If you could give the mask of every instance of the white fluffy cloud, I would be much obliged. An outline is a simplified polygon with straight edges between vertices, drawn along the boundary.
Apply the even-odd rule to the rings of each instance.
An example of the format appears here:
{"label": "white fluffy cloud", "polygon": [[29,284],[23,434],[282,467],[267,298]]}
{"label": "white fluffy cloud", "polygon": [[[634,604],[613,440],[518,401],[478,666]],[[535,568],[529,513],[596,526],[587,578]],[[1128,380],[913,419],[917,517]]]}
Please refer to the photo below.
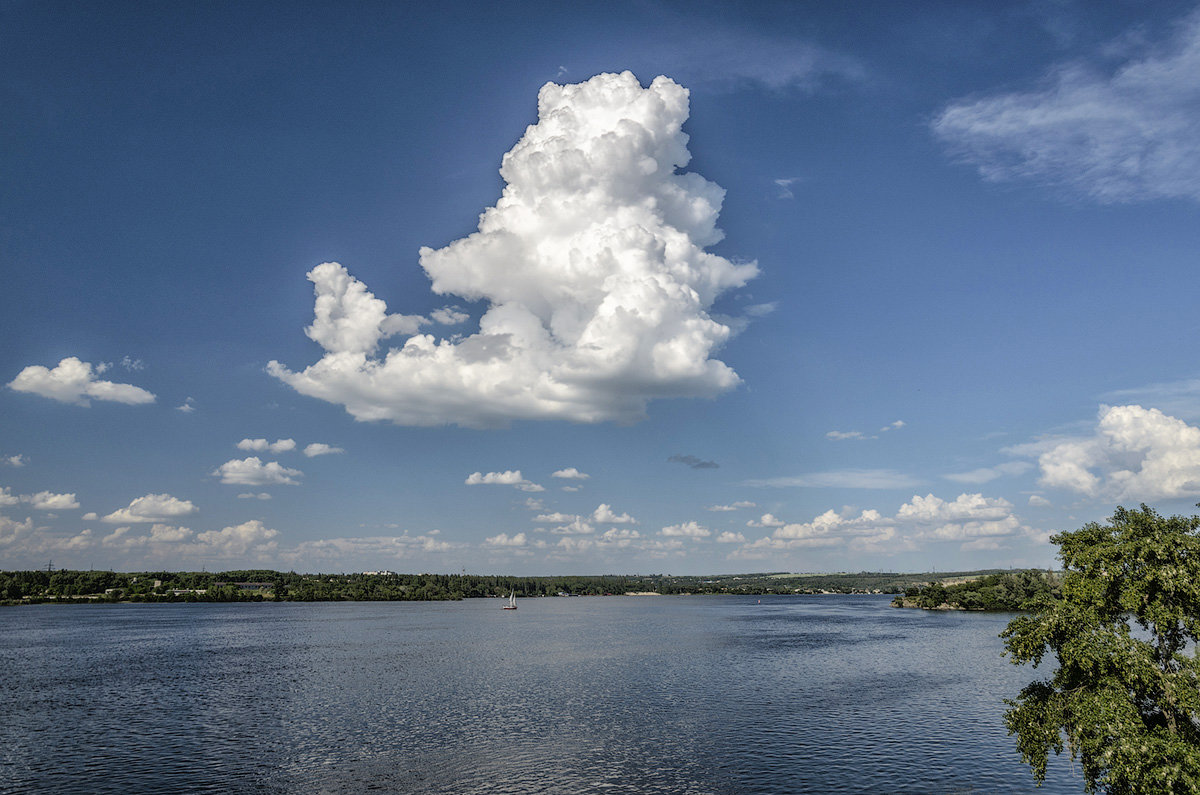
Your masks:
{"label": "white fluffy cloud", "polygon": [[162,547],[176,545],[192,537],[193,533],[190,529],[156,522],[147,533],[133,533],[130,526],[117,527],[108,535],[102,538],[100,542],[103,547],[125,549],[153,547],[152,552],[163,552]]}
{"label": "white fluffy cloud", "polygon": [[251,520],[238,525],[228,526],[218,531],[205,531],[196,536],[198,542],[218,557],[229,558],[243,557],[249,554],[256,555],[268,555],[276,549],[277,543],[273,539],[279,534],[276,530],[266,527],[260,520]]}
{"label": "white fluffy cloud", "polygon": [[551,477],[563,479],[568,479],[585,480],[591,478],[588,474],[581,472],[576,467],[569,467],[564,469],[558,470],[552,473]]}
{"label": "white fluffy cloud", "polygon": [[0,507],[12,506],[20,503],[20,497],[11,493],[10,487],[0,487]]}
{"label": "white fluffy cloud", "polygon": [[42,491],[35,494],[22,496],[21,501],[29,504],[33,509],[49,511],[78,509],[80,506],[74,493],[66,493],[60,494],[47,491]]}
{"label": "white fluffy cloud", "polygon": [[578,515],[562,513],[563,512],[552,512],[554,513],[540,514],[535,517],[533,521],[539,523],[565,523],[577,520],[580,518]]}
{"label": "white fluffy cloud", "polygon": [[952,503],[930,494],[924,497],[916,496],[900,508],[896,516],[897,521],[909,524],[917,528],[916,537],[938,540],[968,541],[982,537],[994,538],[1012,535],[1022,528],[1019,521],[1012,513],[1012,504],[1001,498],[985,498],[979,493],[959,495]]}
{"label": "white fluffy cloud", "polygon": [[1042,486],[1065,489],[1094,497],[1141,501],[1165,498],[1195,497],[1200,494],[1200,429],[1152,408],[1129,406],[1101,406],[1097,427],[1091,436],[1060,440],[1039,455]]}
{"label": "white fluffy cloud", "polygon": [[196,513],[198,509],[191,501],[179,499],[165,493],[163,494],[149,494],[133,500],[128,507],[116,511],[104,517],[101,521],[113,524],[160,522]]}
{"label": "white fluffy cloud", "polygon": [[21,454],[15,454],[17,455],[6,456],[2,459],[4,464],[15,468],[19,468],[26,465],[26,458]]}
{"label": "white fluffy cloud", "polygon": [[765,513],[758,520],[752,519],[747,522],[747,526],[752,527],[781,527],[787,523],[779,519],[770,513]]}
{"label": "white fluffy cloud", "polygon": [[638,524],[637,520],[627,513],[616,514],[608,504],[600,504],[594,511],[591,518],[592,521],[599,524]]}
{"label": "white fluffy cloud", "polygon": [[571,516],[566,523],[551,529],[551,533],[559,535],[568,535],[572,536],[581,535],[589,535],[595,532],[595,528],[587,521],[579,516]]}
{"label": "white fluffy cloud", "polygon": [[[731,332],[707,313],[719,293],[741,286],[758,272],[753,263],[737,264],[703,250],[723,237],[715,225],[724,191],[696,174],[676,172],[690,160],[681,126],[688,116],[688,91],[662,76],[645,88],[629,73],[599,75],[578,85],[545,85],[539,95],[539,119],[504,158],[501,173],[507,185],[499,202],[481,215],[478,231],[439,250],[421,248],[420,260],[435,293],[488,303],[477,333],[457,340],[416,333],[340,265],[325,262],[310,273],[317,296],[315,321],[307,333],[326,350],[322,360],[297,373],[272,360],[268,371],[301,393],[343,405],[358,420],[385,420],[411,425],[497,426],[518,419],[562,419],[582,422],[637,421],[653,397],[712,397],[740,383],[732,368],[711,357]],[[399,331],[413,334],[400,346],[376,355],[380,341]]]}
{"label": "white fluffy cloud", "polygon": [[526,533],[520,532],[510,536],[505,533],[500,533],[485,539],[484,546],[502,548],[517,548],[526,546],[527,542]]}
{"label": "white fluffy cloud", "polygon": [[694,521],[690,521],[680,524],[663,527],[660,532],[663,536],[676,537],[705,538],[711,535],[711,531],[707,528]]}
{"label": "white fluffy cloud", "polygon": [[470,315],[462,311],[457,307],[443,307],[430,313],[431,318],[438,323],[445,325],[457,325],[465,322],[470,319]]}
{"label": "white fluffy cloud", "polygon": [[243,459],[234,459],[226,462],[211,473],[214,476],[218,476],[223,484],[255,486],[280,485],[298,485],[297,477],[303,476],[303,472],[297,469],[285,467],[277,462],[263,463],[256,455]]}
{"label": "white fluffy cloud", "polygon": [[304,448],[303,452],[306,457],[314,457],[333,454],[340,454],[346,451],[342,448],[322,443],[311,443]]}
{"label": "white fluffy cloud", "polygon": [[532,482],[526,479],[519,470],[508,470],[501,472],[489,472],[485,474],[477,471],[473,473],[464,481],[466,485],[510,485],[520,490],[528,492],[541,492],[545,490],[543,486]]}
{"label": "white fluffy cloud", "polygon": [[0,514],[0,550],[7,551],[27,538],[34,530],[32,519],[27,517],[22,523]]}
{"label": "white fluffy cloud", "polygon": [[272,443],[264,438],[260,438],[252,439],[246,438],[237,443],[237,448],[241,450],[255,452],[268,452],[277,454],[283,452],[288,452],[296,449],[296,442],[292,439],[279,439]]}
{"label": "white fluffy cloud", "polygon": [[933,122],[933,131],[990,180],[1032,179],[1062,186],[1101,202],[1120,202],[1159,198],[1188,198],[1200,201],[1200,84],[1200,12],[1193,12],[1179,27],[1174,38],[1128,61],[1112,72],[1078,63],[1063,65],[1051,72],[1039,89],[951,103]]}
{"label": "white fluffy cloud", "polygon": [[155,395],[140,387],[97,379],[108,367],[104,363],[96,366],[73,357],[66,357],[53,370],[37,365],[26,366],[8,386],[14,390],[38,395],[62,402],[88,407],[91,399],[135,405],[155,402]]}
{"label": "white fluffy cloud", "polygon": [[[1004,499],[984,497],[977,493],[960,495],[950,502],[933,495],[915,496],[899,508],[894,516],[886,516],[875,510],[864,510],[856,514],[850,509],[827,511],[808,522],[782,524],[771,535],[741,544],[729,557],[760,560],[785,550],[843,547],[853,551],[886,554],[915,549],[920,542],[958,542],[961,550],[998,549],[1011,537],[1020,535],[1044,541],[1044,535],[1022,524],[1012,511],[1014,507]],[[738,541],[733,534],[723,534],[716,540],[728,542]]]}

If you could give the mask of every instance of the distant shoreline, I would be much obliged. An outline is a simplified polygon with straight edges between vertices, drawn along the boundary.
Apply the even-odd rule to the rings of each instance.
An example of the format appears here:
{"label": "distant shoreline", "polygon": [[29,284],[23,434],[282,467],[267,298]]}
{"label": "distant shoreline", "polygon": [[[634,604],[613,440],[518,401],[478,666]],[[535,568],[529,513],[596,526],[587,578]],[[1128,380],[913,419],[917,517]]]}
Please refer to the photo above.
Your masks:
{"label": "distant shoreline", "polygon": [[550,596],[651,595],[878,595],[901,594],[911,598],[929,586],[953,592],[972,582],[992,576],[1017,576],[1021,573],[991,569],[972,572],[919,573],[869,572],[822,574],[796,574],[784,572],[690,576],[658,574],[644,575],[576,575],[523,577],[504,575],[445,574],[404,574],[386,571],[346,574],[303,574],[265,570],[238,570],[222,572],[148,572],[122,573],[106,571],[48,570],[0,571],[0,605],[128,603],[307,601],[433,601],[507,597],[511,592],[521,599]]}

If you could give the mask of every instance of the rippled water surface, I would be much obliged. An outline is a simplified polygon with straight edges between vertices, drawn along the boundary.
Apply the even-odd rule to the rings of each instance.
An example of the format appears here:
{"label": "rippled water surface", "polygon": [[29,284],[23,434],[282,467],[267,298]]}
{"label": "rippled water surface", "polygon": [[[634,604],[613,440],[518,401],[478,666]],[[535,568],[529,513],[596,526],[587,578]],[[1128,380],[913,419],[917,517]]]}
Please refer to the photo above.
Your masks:
{"label": "rippled water surface", "polygon": [[[0,609],[0,793],[256,792],[261,793],[1028,793],[1035,785],[1002,725],[1003,702],[1037,674],[1008,664],[997,636],[1011,616],[895,610],[885,597],[628,597],[525,599],[514,613],[491,599],[444,603],[44,606]],[[1067,759],[1055,759],[1043,793],[1081,793],[1082,781]]]}

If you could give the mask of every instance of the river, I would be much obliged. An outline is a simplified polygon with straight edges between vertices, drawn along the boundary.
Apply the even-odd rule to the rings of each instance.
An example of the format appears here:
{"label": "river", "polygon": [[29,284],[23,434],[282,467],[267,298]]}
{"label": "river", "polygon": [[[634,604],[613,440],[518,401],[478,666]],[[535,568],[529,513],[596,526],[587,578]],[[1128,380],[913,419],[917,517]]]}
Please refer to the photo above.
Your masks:
{"label": "river", "polygon": [[[524,598],[516,611],[503,611],[500,599],[437,603],[307,603],[35,606],[0,609],[0,793],[631,793],[1030,793],[1035,783],[1002,726],[1003,701],[1040,673],[1009,664],[997,636],[1011,615],[896,610],[881,596],[701,597]],[[1081,793],[1084,785],[1076,764],[1053,758],[1044,793]]]}

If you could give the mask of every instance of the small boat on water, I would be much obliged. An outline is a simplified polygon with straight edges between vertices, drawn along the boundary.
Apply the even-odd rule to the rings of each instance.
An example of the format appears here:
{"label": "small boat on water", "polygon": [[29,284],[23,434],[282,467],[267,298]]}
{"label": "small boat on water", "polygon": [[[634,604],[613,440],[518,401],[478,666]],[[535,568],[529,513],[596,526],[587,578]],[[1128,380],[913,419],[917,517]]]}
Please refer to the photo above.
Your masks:
{"label": "small boat on water", "polygon": [[516,610],[517,608],[515,597],[515,591],[510,593],[510,596],[506,605],[504,605],[502,609],[507,610]]}

